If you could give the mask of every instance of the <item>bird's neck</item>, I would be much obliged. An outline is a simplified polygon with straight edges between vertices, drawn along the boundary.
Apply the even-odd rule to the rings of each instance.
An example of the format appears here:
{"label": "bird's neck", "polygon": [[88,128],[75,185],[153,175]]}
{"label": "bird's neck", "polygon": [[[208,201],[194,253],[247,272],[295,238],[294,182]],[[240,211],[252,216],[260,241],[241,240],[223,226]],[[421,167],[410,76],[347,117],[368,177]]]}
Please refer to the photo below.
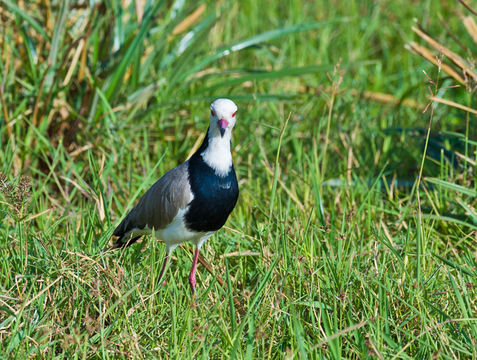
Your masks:
{"label": "bird's neck", "polygon": [[219,134],[214,134],[212,130],[209,128],[205,139],[201,147],[199,148],[198,152],[205,163],[213,169],[217,176],[226,176],[229,172],[232,166],[232,156],[230,150],[231,131],[227,131],[222,138]]}

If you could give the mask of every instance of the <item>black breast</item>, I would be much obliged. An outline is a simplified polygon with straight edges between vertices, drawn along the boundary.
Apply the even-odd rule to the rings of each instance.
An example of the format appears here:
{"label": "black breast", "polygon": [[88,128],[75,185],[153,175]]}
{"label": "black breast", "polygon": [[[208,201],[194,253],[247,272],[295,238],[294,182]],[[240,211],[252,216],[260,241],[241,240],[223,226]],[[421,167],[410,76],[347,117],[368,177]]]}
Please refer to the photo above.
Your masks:
{"label": "black breast", "polygon": [[225,223],[229,215],[235,206],[237,201],[239,192],[237,180],[233,165],[226,176],[222,177],[217,176],[212,168],[207,165],[199,154],[195,154],[189,161],[189,181],[194,197],[185,216],[186,226],[191,230],[205,232],[219,230]]}

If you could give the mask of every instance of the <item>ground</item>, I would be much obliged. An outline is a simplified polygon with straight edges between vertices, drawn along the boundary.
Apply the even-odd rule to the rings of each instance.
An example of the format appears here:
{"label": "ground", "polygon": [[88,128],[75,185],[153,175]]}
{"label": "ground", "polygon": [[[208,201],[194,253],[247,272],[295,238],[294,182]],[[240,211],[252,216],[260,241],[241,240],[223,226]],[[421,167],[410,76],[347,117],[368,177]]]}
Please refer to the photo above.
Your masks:
{"label": "ground", "polygon": [[[412,41],[426,45],[411,29],[415,17],[429,34],[475,64],[474,44],[459,16],[471,14],[457,1],[380,1],[312,2],[303,0],[170,2],[125,1],[63,1],[1,1],[0,140],[0,355],[12,358],[381,358],[477,358],[476,292],[477,254],[476,115],[429,99],[430,94],[476,109],[476,95],[444,72],[404,47]],[[226,226],[209,240],[201,252],[213,273],[199,265],[196,299],[190,292],[187,278],[191,264],[190,244],[176,250],[163,287],[157,281],[166,247],[148,237],[126,250],[104,255],[115,226],[150,185],[169,169],[184,161],[200,144],[207,127],[210,100],[225,96],[234,100],[239,107],[232,147],[241,192],[239,201]],[[466,49],[462,49],[446,30],[446,26]]]}

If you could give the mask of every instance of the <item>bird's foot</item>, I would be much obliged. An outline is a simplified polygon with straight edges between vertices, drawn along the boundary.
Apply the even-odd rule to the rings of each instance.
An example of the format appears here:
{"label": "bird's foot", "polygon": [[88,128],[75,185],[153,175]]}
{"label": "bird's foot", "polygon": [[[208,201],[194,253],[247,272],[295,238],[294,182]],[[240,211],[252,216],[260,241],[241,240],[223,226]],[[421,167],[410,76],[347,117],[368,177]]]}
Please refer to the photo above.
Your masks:
{"label": "bird's foot", "polygon": [[196,294],[194,294],[190,299],[190,308],[194,310],[199,308],[200,304],[199,302]]}

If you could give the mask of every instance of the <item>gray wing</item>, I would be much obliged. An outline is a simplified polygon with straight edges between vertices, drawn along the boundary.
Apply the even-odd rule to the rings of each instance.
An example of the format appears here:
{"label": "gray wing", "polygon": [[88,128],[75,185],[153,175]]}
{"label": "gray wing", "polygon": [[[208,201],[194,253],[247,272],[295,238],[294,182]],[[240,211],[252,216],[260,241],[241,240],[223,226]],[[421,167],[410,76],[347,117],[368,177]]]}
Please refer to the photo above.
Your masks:
{"label": "gray wing", "polygon": [[188,179],[188,167],[186,162],[169,171],[154,184],[142,197],[137,205],[132,209],[115,230],[113,234],[120,237],[119,242],[121,241],[123,236],[133,229],[137,228],[142,229],[147,225],[151,229],[159,230],[164,228],[170,224],[179,211],[187,206],[191,199],[190,185]]}

